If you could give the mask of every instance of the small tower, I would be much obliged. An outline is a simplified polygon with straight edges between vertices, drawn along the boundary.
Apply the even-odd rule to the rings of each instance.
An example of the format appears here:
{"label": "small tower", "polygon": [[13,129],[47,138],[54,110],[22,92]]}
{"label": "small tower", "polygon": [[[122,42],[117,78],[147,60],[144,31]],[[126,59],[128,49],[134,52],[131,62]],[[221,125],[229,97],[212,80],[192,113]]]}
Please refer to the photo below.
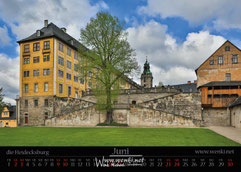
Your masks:
{"label": "small tower", "polygon": [[144,70],[141,76],[141,86],[143,86],[145,88],[152,88],[153,77],[151,72],[150,69],[150,65],[148,61],[147,62],[147,58],[146,61],[144,65]]}

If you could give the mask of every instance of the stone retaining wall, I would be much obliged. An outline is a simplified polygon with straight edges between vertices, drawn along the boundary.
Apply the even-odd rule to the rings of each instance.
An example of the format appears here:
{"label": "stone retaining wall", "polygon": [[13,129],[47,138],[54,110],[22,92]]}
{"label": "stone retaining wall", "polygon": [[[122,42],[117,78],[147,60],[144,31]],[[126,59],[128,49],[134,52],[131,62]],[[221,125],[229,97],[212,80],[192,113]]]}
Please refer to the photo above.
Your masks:
{"label": "stone retaining wall", "polygon": [[[121,106],[117,106],[113,110],[113,120],[118,123],[127,124],[131,127],[166,127],[170,126],[183,127],[190,127],[201,126],[201,108],[200,95],[196,93],[182,94],[171,95],[158,98],[134,105],[130,104],[126,104]],[[69,105],[70,107],[65,109],[65,111],[58,111],[63,114],[54,117],[45,121],[45,125],[50,126],[84,126],[90,127],[95,126],[99,123],[103,123],[106,119],[105,113],[100,112],[96,110],[95,104],[90,102],[86,102],[82,100],[83,105],[77,108],[72,108],[76,106],[75,103],[70,104],[60,103],[60,107]]]}

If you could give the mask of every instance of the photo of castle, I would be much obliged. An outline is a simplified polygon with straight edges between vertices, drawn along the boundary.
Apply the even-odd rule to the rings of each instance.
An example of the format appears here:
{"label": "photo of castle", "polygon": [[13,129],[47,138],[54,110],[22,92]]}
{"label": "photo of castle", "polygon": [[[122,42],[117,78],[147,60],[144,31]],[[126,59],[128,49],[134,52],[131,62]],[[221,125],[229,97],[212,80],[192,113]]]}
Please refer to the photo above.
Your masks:
{"label": "photo of castle", "polygon": [[[195,70],[197,78],[194,82],[188,81],[186,84],[153,86],[153,79],[151,65],[147,58],[144,65],[139,84],[126,76],[120,84],[121,89],[119,98],[114,102],[113,115],[114,122],[122,124],[126,124],[131,127],[161,127],[165,126],[186,127],[221,126],[232,126],[237,128],[241,128],[241,82],[240,75],[241,71],[240,60],[241,50],[229,41],[227,41],[220,47]],[[42,28],[31,34],[27,37],[18,41],[20,49],[20,94],[16,101],[16,109],[17,114],[16,118],[18,126],[89,126],[94,126],[105,121],[105,115],[96,109],[96,99],[90,89],[95,85],[90,80],[77,77],[76,65],[81,58],[78,53],[80,47],[84,47],[81,43],[71,36],[65,28],[60,28],[46,19]],[[90,72],[88,77],[93,77]]]}
{"label": "photo of castle", "polygon": [[[203,166],[201,159],[192,160],[197,156],[203,158],[201,153],[210,152],[205,157],[205,166],[237,166],[241,141],[241,28],[240,20],[241,1],[229,0],[212,1],[174,0],[52,0],[1,0],[0,6],[0,157],[5,157],[5,166],[43,165],[45,160],[49,166],[68,165],[72,164],[85,166],[94,165],[111,167],[110,157],[116,159],[120,155],[127,161],[133,155],[141,166],[165,166],[183,165]],[[50,151],[46,160],[33,156],[32,165],[26,155]],[[62,156],[52,160],[52,149],[58,155]],[[81,160],[82,152],[86,156],[98,156]],[[229,153],[222,157],[216,155],[224,152]],[[63,158],[68,154],[74,156],[67,159]],[[153,157],[157,154],[168,157]],[[205,149],[195,150],[200,147],[205,147]],[[189,157],[180,158],[181,154]],[[0,158],[0,169],[3,158]]]}
{"label": "photo of castle", "polygon": [[0,169],[7,168],[62,168],[66,169],[75,168],[140,168],[179,169],[183,168],[240,169],[241,141],[241,1],[233,0],[204,0],[200,1],[184,0],[0,0]]}

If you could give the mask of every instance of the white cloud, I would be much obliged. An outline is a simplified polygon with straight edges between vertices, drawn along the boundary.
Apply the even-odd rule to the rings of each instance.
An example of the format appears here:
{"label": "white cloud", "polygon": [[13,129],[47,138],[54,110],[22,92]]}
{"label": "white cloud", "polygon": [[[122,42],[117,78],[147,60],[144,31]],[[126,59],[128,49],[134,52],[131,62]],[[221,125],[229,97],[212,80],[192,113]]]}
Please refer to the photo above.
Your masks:
{"label": "white cloud", "polygon": [[[164,70],[160,68],[153,66],[152,68],[154,80],[154,85],[158,85],[159,81],[163,82],[166,85],[168,85],[182,84],[186,83],[188,81],[192,81],[196,80],[196,76],[194,70],[192,69],[180,66],[174,66],[168,69],[169,70]],[[160,78],[161,78],[161,80],[157,80]],[[155,79],[155,78],[157,78],[156,82]]]}
{"label": "white cloud", "polygon": [[207,22],[213,21],[214,27],[217,29],[240,28],[241,28],[240,17],[241,5],[241,1],[233,0],[203,0],[199,1],[193,0],[154,0],[148,0],[147,6],[141,6],[139,9],[139,14],[145,14],[153,16],[157,16],[158,15],[163,18],[172,17],[181,17],[187,20],[192,24],[196,25],[197,24],[203,24]]}
{"label": "white cloud", "polygon": [[[165,84],[173,84],[184,83],[188,80],[194,80],[195,76],[194,69],[198,66],[226,40],[223,37],[210,34],[208,31],[202,31],[195,33],[189,33],[185,40],[182,44],[178,44],[175,38],[167,33],[168,27],[153,20],[143,25],[139,25],[135,17],[129,20],[133,21],[133,27],[126,29],[129,33],[128,39],[131,45],[136,51],[139,64],[143,66],[146,55],[151,63],[151,69],[154,76],[154,85],[161,81]],[[39,0],[17,1],[13,0],[8,0],[0,2],[0,13],[1,19],[8,24],[16,35],[18,40],[29,36],[37,30],[43,27],[43,21],[46,19],[60,27],[66,27],[68,33],[77,39],[79,38],[80,28],[83,28],[92,16],[93,17],[100,9],[109,9],[108,5],[102,0],[92,6],[88,0],[75,1],[77,0],[53,0],[49,1]],[[179,16],[184,18],[191,23],[196,24],[209,20],[214,17],[215,19],[214,23],[218,28],[222,28],[225,24],[230,23],[232,27],[239,27],[239,22],[237,22],[237,9],[241,8],[240,5],[234,8],[233,13],[229,17],[233,17],[229,22],[228,17],[223,15],[229,15],[230,10],[233,5],[233,0],[229,1],[231,7],[227,6],[224,11],[223,7],[227,1],[219,0],[208,1],[206,0],[200,1],[184,0],[180,1],[168,0],[157,1],[153,0],[149,0],[148,5],[140,8],[138,12],[150,15],[159,15],[164,18],[172,16]],[[19,84],[19,58],[11,59],[5,55],[0,54],[0,87],[4,87],[6,98],[13,99],[18,94]],[[19,51],[19,47],[15,50]]]}
{"label": "white cloud", "polygon": [[92,6],[88,0],[75,1],[77,0],[53,0],[49,1],[43,0],[35,0],[21,1],[10,0],[6,1],[1,1],[0,6],[1,12],[0,10],[0,15],[5,22],[10,26],[13,32],[17,35],[17,39],[22,39],[29,36],[37,30],[43,28],[43,21],[46,19],[60,27],[64,27],[67,28],[67,32],[72,36],[78,39],[80,34],[80,28],[83,28],[92,16],[93,17],[100,9],[108,9],[108,5],[103,1],[101,1],[93,5]]}
{"label": "white cloud", "polygon": [[[97,12],[101,9],[109,9],[108,5],[103,1],[100,1],[95,4],[91,5],[89,0],[53,0],[49,1],[45,0],[30,0],[26,1],[6,0],[1,0],[0,7],[0,16],[3,21],[10,27],[12,32],[16,35],[16,39],[19,40],[31,35],[38,29],[41,29],[44,25],[44,20],[47,19],[52,22],[58,26],[67,28],[67,33],[79,40],[80,34],[80,29],[84,27],[91,17],[94,17]],[[0,53],[0,87],[3,87],[5,96],[4,100],[13,103],[15,98],[19,93],[19,58],[11,58],[6,55]],[[11,41],[8,35],[7,27],[0,27],[0,45],[9,43]],[[15,50],[20,53],[18,45]]]}
{"label": "white cloud", "polygon": [[105,9],[109,9],[109,6],[103,1],[101,1],[96,4],[99,4],[100,8]]}
{"label": "white cloud", "polygon": [[3,54],[0,54],[0,89],[2,86],[3,90],[3,94],[5,95],[4,99],[8,102],[13,103],[13,101],[11,101],[17,97],[15,96],[19,94],[19,57],[14,58],[10,58],[7,56]]}
{"label": "white cloud", "polygon": [[16,105],[16,100],[12,98],[6,97],[4,97],[3,100],[3,102],[8,103],[10,103],[12,105]]}
{"label": "white cloud", "polygon": [[133,48],[136,49],[137,57],[139,64],[143,65],[147,55],[150,62],[152,71],[154,78],[154,83],[156,86],[160,80],[165,84],[173,84],[184,83],[188,80],[195,80],[196,78],[194,70],[206,59],[220,46],[225,42],[224,38],[220,36],[212,35],[207,31],[202,31],[194,33],[189,33],[186,38],[184,42],[180,44],[177,43],[176,39],[171,36],[167,32],[168,27],[152,20],[144,25],[140,25],[136,27],[128,28],[127,31],[129,33],[128,40]]}
{"label": "white cloud", "polygon": [[8,35],[8,30],[6,26],[2,26],[4,27],[0,27],[0,46],[2,46],[10,44],[11,39]]}

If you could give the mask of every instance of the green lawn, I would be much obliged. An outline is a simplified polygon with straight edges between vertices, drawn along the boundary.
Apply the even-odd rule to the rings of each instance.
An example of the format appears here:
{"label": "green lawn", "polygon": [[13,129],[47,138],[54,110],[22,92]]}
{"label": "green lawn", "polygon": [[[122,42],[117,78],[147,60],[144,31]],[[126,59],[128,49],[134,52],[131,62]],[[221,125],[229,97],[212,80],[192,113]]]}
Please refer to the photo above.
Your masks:
{"label": "green lawn", "polygon": [[19,127],[17,128],[0,128],[0,146],[241,146],[241,145],[218,134],[210,130],[202,128],[97,128],[80,128],[44,127]]}

